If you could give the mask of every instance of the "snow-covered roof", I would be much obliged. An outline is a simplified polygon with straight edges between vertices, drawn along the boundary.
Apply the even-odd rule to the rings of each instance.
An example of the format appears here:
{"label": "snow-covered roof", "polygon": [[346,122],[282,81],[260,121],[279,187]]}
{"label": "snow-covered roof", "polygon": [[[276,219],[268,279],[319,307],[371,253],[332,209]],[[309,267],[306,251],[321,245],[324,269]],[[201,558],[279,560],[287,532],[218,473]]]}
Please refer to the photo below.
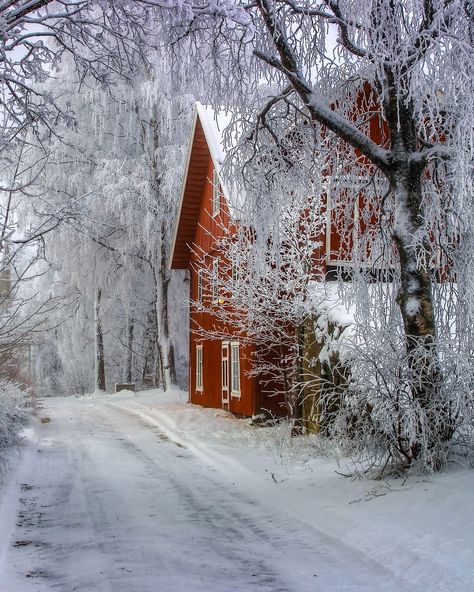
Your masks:
{"label": "snow-covered roof", "polygon": [[230,125],[231,115],[228,111],[219,110],[219,111],[208,105],[204,105],[200,102],[196,102],[196,112],[201,123],[213,162],[217,170],[221,169],[226,156],[226,150],[223,138],[223,132]]}
{"label": "snow-covered roof", "polygon": [[226,145],[222,135],[231,122],[232,114],[228,109],[222,110],[217,110],[197,102],[195,110],[182,186],[181,195],[169,264],[171,268],[183,268],[187,265],[189,249],[188,245],[192,243],[199,214],[201,195],[199,188],[208,176],[207,166],[203,164],[203,149],[208,150],[232,219],[236,221],[241,218],[242,204],[245,198],[242,188],[232,179],[225,175],[224,162],[227,156]]}
{"label": "snow-covered roof", "polygon": [[[211,106],[196,102],[196,115],[201,123],[214,167],[217,172],[222,190],[227,202],[231,215],[234,220],[240,219],[243,204],[245,199],[245,195],[242,184],[236,183],[236,179],[229,179],[226,175],[223,166],[225,160],[233,146],[224,140],[224,132],[230,126],[232,118],[232,112],[227,109],[215,109]],[[229,141],[231,139],[230,135],[226,139]],[[236,139],[233,133],[232,138]]]}

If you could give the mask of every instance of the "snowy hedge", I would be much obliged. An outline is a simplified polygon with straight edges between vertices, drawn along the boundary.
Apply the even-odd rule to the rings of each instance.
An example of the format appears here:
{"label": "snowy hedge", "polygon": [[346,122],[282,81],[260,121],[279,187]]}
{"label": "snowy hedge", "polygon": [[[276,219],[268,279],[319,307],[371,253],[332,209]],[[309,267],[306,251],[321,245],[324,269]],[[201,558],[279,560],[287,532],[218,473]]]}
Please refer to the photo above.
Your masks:
{"label": "snowy hedge", "polygon": [[28,421],[29,413],[29,402],[26,393],[17,384],[0,380],[0,475],[4,468],[7,451],[18,444],[21,431]]}

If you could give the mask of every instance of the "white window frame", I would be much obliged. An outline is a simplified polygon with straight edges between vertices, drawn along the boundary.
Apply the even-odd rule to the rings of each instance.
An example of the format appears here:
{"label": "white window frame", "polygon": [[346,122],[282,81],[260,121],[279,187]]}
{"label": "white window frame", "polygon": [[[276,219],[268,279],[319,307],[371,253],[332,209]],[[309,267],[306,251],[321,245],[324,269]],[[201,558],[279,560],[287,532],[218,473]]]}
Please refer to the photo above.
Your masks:
{"label": "white window frame", "polygon": [[201,267],[197,272],[197,302],[201,304],[203,301],[203,279],[204,271]]}
{"label": "white window frame", "polygon": [[[371,261],[361,261],[357,256],[357,251],[359,244],[359,236],[358,232],[360,212],[359,197],[362,190],[366,184],[366,177],[360,177],[360,185],[353,180],[340,178],[335,175],[333,175],[328,186],[326,196],[326,264],[330,266],[353,268],[356,259],[360,268],[376,269],[385,267],[385,265]],[[331,215],[332,209],[331,186],[337,183],[343,183],[347,189],[357,191],[357,195],[354,202],[353,211],[352,246],[354,257],[353,259],[338,259],[332,257],[331,248]]]}
{"label": "white window frame", "polygon": [[[350,267],[354,265],[354,261],[347,259],[338,259],[332,257],[331,248],[331,236],[332,238],[331,229],[331,217],[332,207],[331,188],[329,185],[326,197],[326,261],[327,265],[334,265],[343,267],[348,266]],[[355,248],[357,233],[359,214],[358,195],[354,202],[353,213],[353,220],[352,237],[353,249]],[[352,189],[353,185],[347,184],[347,189]],[[332,181],[339,182],[333,178]]]}
{"label": "white window frame", "polygon": [[214,167],[212,178],[212,201],[211,205],[212,217],[216,217],[220,213],[221,205],[221,192],[220,185],[219,176],[216,169]]}
{"label": "white window frame", "polygon": [[[228,364],[226,364],[224,373],[224,363],[222,366],[222,390],[229,390],[229,379]],[[227,341],[223,341],[221,345],[222,361],[229,362],[229,344]]]}
{"label": "white window frame", "polygon": [[212,263],[212,284],[211,289],[212,303],[217,305],[219,297],[219,257],[214,257]]}
{"label": "white window frame", "polygon": [[240,342],[230,342],[230,378],[231,396],[240,398],[241,394],[241,388],[240,365]]}
{"label": "white window frame", "polygon": [[236,261],[232,261],[231,272],[231,287],[233,294],[234,298],[236,295],[235,293],[237,289],[239,284],[240,274],[240,262]]}
{"label": "white window frame", "polygon": [[203,392],[203,347],[202,343],[198,343],[196,346],[196,392]]}
{"label": "white window frame", "polygon": [[227,406],[229,402],[229,385],[230,363],[229,355],[230,355],[229,345],[229,341],[222,341],[221,348],[221,379],[222,399],[222,403]]}

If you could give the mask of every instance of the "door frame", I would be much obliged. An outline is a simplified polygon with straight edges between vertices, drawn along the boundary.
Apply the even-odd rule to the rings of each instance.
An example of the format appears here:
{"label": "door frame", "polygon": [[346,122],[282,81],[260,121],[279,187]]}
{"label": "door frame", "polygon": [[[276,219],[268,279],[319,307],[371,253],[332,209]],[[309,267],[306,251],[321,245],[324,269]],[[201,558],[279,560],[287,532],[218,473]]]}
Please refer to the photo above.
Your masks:
{"label": "door frame", "polygon": [[230,378],[229,372],[230,370],[230,347],[228,341],[221,341],[221,383],[222,405],[223,409],[229,410],[230,392],[229,378]]}

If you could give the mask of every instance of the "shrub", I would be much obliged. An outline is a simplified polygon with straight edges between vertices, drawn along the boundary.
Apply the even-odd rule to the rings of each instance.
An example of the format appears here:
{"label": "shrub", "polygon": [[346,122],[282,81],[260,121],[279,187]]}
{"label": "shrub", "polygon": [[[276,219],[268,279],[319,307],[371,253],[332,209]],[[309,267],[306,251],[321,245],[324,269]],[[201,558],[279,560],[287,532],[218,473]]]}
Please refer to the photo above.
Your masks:
{"label": "shrub", "polygon": [[0,379],[0,475],[5,469],[6,460],[8,451],[17,446],[20,440],[20,435],[29,418],[29,403],[27,393],[17,384]]}

